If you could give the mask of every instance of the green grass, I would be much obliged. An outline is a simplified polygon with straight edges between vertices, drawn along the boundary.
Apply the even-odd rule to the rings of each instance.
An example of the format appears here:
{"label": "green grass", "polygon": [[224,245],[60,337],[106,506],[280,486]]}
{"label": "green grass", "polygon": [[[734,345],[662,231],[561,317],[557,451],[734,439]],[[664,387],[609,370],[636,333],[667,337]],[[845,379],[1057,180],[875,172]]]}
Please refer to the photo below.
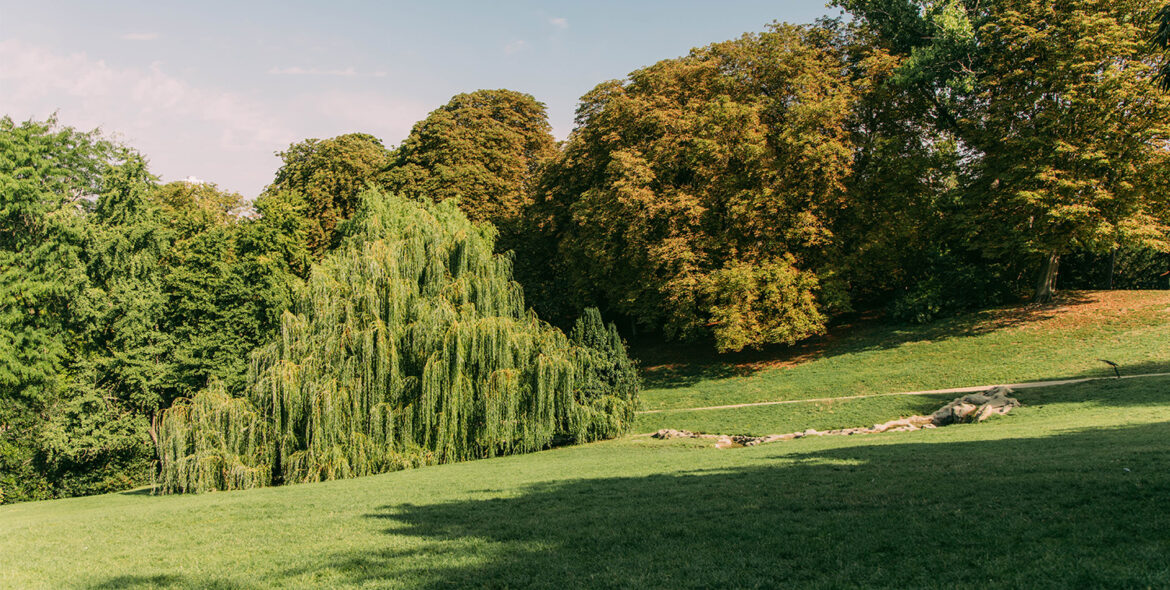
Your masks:
{"label": "green grass", "polygon": [[1096,587],[1166,587],[1170,579],[1170,378],[1110,381],[1018,392],[1026,407],[986,423],[907,433],[805,439],[741,449],[715,450],[708,441],[662,441],[638,437],[526,455],[413,470],[344,481],[195,496],[158,497],[136,493],[0,506],[0,586],[17,588],[504,587]]}
{"label": "green grass", "polygon": [[[520,456],[433,467],[343,481],[204,495],[157,497],[142,491],[0,507],[0,588],[201,588],[356,587],[366,588],[565,587],[1170,587],[1170,377],[1103,381],[1016,392],[1026,406],[985,423],[906,433],[814,438],[720,451],[708,440],[658,440],[641,436]],[[792,368],[765,368],[785,356],[726,357],[653,371],[647,406],[669,408],[836,396],[1100,374],[1095,358],[1120,361],[1128,373],[1170,371],[1170,293],[1082,294],[1059,309],[988,311],[928,327],[890,328],[870,323],[835,337]],[[880,397],[702,411],[675,410],[639,416],[639,432],[669,427],[724,433],[764,434],[863,425],[934,410],[953,395]]]}
{"label": "green grass", "polygon": [[1058,305],[1038,308],[1006,308],[986,311],[923,326],[892,326],[870,322],[838,329],[821,345],[737,355],[703,356],[686,363],[672,363],[652,349],[639,351],[644,358],[646,387],[642,395],[643,410],[678,409],[731,404],[886,393],[1112,374],[1101,358],[1117,361],[1127,374],[1170,371],[1170,291],[1069,292]]}
{"label": "green grass", "polygon": [[906,395],[819,402],[804,402],[792,404],[698,411],[676,410],[638,416],[635,430],[643,434],[664,428],[682,429],[706,433],[755,435],[780,434],[805,430],[811,428],[822,430],[867,426],[892,419],[932,413],[957,395]]}

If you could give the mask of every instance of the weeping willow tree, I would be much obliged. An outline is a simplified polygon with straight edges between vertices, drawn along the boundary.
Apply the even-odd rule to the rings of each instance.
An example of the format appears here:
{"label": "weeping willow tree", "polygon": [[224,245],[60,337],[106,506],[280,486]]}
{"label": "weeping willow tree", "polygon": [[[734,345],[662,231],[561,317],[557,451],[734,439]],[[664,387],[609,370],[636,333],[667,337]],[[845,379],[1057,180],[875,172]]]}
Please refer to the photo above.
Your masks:
{"label": "weeping willow tree", "polygon": [[581,442],[620,435],[632,425],[638,390],[636,373],[614,328],[603,325],[595,309],[587,312],[569,338],[525,309],[521,287],[512,280],[512,258],[494,253],[495,228],[471,223],[452,200],[434,205],[371,192],[364,195],[360,211],[342,228],[342,245],[314,267],[294,309],[283,316],[279,337],[253,354],[247,398],[233,398],[213,387],[163,413],[159,430],[160,492],[223,490],[361,476],[409,467],[539,450],[557,442]]}

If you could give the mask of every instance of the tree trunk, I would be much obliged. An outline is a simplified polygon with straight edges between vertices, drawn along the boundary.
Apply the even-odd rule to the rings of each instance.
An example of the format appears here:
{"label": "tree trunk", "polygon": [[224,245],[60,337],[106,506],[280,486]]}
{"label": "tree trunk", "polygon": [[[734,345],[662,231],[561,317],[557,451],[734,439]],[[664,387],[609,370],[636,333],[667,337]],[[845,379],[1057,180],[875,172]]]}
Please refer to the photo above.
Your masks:
{"label": "tree trunk", "polygon": [[148,430],[148,433],[156,450],[157,455],[158,443],[158,431],[159,413],[157,410],[152,413],[150,426]]}
{"label": "tree trunk", "polygon": [[1112,251],[1109,270],[1108,289],[1113,291],[1114,285],[1114,278],[1116,262],[1118,252],[1118,248],[1116,246]]}
{"label": "tree trunk", "polygon": [[1060,256],[1057,252],[1053,252],[1048,255],[1046,264],[1040,276],[1035,293],[1034,302],[1044,304],[1052,301],[1056,288],[1059,263]]}

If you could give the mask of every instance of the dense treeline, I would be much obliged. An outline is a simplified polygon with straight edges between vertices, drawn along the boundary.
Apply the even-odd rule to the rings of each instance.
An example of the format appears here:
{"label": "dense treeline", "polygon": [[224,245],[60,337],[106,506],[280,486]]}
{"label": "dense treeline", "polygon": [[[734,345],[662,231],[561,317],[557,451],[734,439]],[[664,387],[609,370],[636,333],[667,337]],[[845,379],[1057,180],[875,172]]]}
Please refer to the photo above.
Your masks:
{"label": "dense treeline", "polygon": [[0,419],[0,487],[5,501],[89,493],[120,488],[149,480],[159,410],[217,380],[234,392],[241,389],[250,351],[267,339],[292,299],[296,250],[284,246],[298,234],[288,231],[280,204],[261,199],[256,205],[262,216],[250,221],[237,214],[244,205],[238,195],[226,194],[209,185],[156,184],[140,155],[97,136],[58,126],[54,121],[16,125],[6,118],[0,121],[0,172],[4,185],[4,206],[0,336],[3,340]]}
{"label": "dense treeline", "polygon": [[[525,285],[565,285],[576,306],[594,302],[641,325],[679,338],[712,338],[721,351],[795,340],[823,331],[827,316],[851,306],[888,303],[898,317],[921,321],[970,306],[1034,296],[1041,301],[1051,296],[1062,256],[1103,255],[1119,247],[1129,258],[1155,258],[1167,249],[1165,189],[1170,102],[1152,83],[1159,61],[1149,42],[1156,28],[1150,2],[1033,2],[1020,0],[927,2],[863,0],[842,3],[857,18],[851,26],[830,20],[808,27],[774,26],[769,31],[709,46],[600,85],[582,99],[577,128],[545,175],[533,209],[562,267]],[[1130,282],[1149,285],[1154,277],[1145,274]]]}
{"label": "dense treeline", "polygon": [[169,491],[233,488],[350,476],[421,464],[489,456],[617,435],[630,425],[638,380],[617,331],[599,318],[673,339],[707,341],[720,351],[794,342],[823,332],[833,316],[855,307],[883,307],[899,320],[926,321],[973,306],[1028,299],[1044,301],[1059,287],[1168,287],[1170,98],[1165,94],[1169,11],[1150,0],[946,0],[839,0],[853,19],[781,26],[698,49],[601,84],[581,98],[575,130],[563,144],[554,141],[543,105],[522,92],[485,90],[459,95],[418,123],[399,147],[362,133],[296,143],[283,152],[272,184],[251,204],[210,184],[157,183],[140,154],[99,136],[49,122],[0,123],[0,502],[94,493],[157,480]]}

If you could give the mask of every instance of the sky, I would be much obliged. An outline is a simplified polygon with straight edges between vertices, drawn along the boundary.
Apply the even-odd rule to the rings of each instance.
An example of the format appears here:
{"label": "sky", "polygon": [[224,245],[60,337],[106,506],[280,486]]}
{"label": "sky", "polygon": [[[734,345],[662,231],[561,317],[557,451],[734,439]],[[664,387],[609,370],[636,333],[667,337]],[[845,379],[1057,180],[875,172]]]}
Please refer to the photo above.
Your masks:
{"label": "sky", "polygon": [[459,93],[500,87],[525,92],[546,104],[555,136],[563,140],[572,129],[577,99],[601,81],[622,78],[640,67],[685,54],[692,48],[765,29],[772,20],[806,24],[821,16],[840,14],[820,0],[625,1],[357,2],[244,1],[230,2],[20,1],[0,0],[0,113],[17,121],[45,119],[55,112],[62,124],[85,130],[96,128],[147,155],[153,172],[165,182],[195,177],[252,199],[271,181],[280,161],[275,153],[298,141],[356,132],[372,133],[390,147],[400,144],[415,123]]}

